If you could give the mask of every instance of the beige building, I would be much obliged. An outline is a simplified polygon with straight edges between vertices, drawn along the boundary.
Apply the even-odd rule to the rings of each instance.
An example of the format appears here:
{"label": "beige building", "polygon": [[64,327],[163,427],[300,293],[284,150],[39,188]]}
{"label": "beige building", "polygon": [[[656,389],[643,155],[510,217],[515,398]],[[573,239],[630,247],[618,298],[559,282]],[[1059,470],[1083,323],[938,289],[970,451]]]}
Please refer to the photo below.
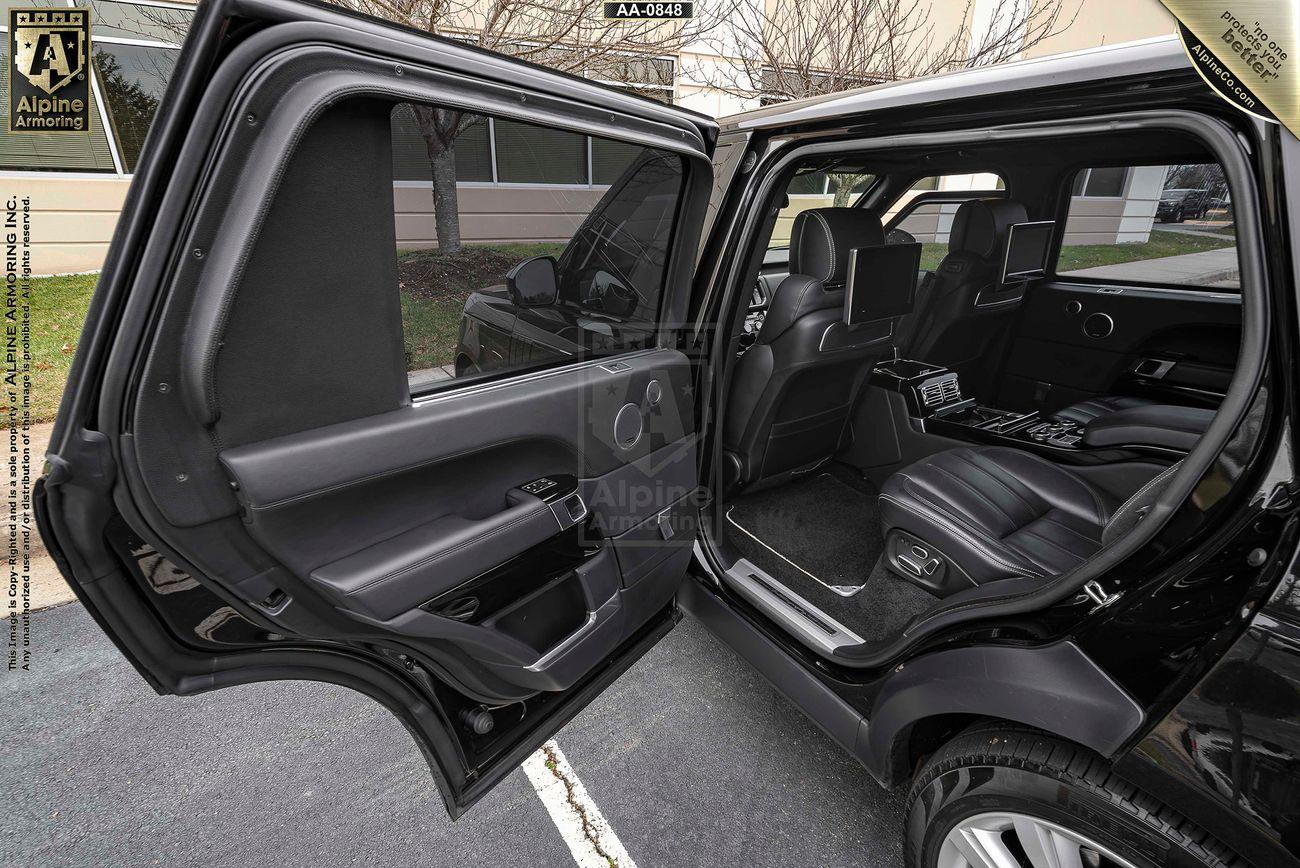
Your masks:
{"label": "beige building", "polygon": [[[92,78],[92,127],[86,135],[13,135],[0,130],[0,179],[5,197],[28,198],[32,210],[35,259],[40,274],[94,271],[102,264],[152,113],[141,106],[161,97],[194,7],[162,0],[35,0],[35,5],[92,7],[95,74]],[[545,160],[523,158],[507,122],[486,123],[473,144],[457,145],[461,230],[465,241],[563,241],[600,196],[617,161],[617,146],[582,136],[555,141]],[[637,79],[617,83],[717,117],[759,105],[760,95],[712,85],[700,71],[729,60],[698,44],[679,54],[628,65]],[[1079,8],[1071,27],[1025,52],[1030,57],[1172,33],[1175,23],[1157,0],[1062,0],[1067,15]],[[400,118],[395,118],[395,217],[399,247],[426,247],[434,244],[431,189]],[[1148,225],[1160,187],[1135,173],[1124,181],[1125,195],[1089,205],[1091,211],[1068,229],[1101,237],[1113,232],[1135,239]],[[937,39],[968,24],[974,39],[990,25],[999,0],[935,0],[932,13]],[[938,180],[936,189],[976,189],[988,179],[955,176]],[[952,214],[937,208],[928,237],[942,241]],[[821,202],[826,196],[811,191],[798,203],[805,208]]]}

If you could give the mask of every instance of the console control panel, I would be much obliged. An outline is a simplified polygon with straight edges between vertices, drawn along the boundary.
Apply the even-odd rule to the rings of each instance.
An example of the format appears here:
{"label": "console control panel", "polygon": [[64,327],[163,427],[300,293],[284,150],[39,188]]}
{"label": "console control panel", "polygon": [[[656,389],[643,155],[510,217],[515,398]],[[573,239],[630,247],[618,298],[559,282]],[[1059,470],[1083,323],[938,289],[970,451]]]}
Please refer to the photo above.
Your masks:
{"label": "console control panel", "polygon": [[1084,432],[1082,427],[1076,422],[1068,420],[1053,420],[1042,422],[1027,428],[1024,433],[1028,438],[1036,442],[1064,448],[1075,448],[1082,441]]}

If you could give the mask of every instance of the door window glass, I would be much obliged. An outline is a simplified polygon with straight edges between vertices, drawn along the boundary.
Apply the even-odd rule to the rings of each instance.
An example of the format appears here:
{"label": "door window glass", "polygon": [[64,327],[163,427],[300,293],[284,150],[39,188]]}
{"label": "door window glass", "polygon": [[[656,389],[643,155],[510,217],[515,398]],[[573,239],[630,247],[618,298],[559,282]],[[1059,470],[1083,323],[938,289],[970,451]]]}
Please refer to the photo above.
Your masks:
{"label": "door window glass", "polygon": [[175,49],[107,43],[94,43],[94,63],[126,172],[133,172],[149,128],[180,53]]}
{"label": "door window glass", "polygon": [[1221,167],[1215,163],[1194,164],[1088,168],[1080,171],[1072,178],[1070,204],[1057,266],[1058,275],[1117,283],[1133,282],[1238,290],[1239,272],[1231,197]]}
{"label": "door window glass", "polygon": [[590,137],[513,120],[400,103],[391,112],[398,275],[408,373],[413,392],[441,387],[459,380],[653,347],[665,273],[685,175],[680,156],[633,144]]}

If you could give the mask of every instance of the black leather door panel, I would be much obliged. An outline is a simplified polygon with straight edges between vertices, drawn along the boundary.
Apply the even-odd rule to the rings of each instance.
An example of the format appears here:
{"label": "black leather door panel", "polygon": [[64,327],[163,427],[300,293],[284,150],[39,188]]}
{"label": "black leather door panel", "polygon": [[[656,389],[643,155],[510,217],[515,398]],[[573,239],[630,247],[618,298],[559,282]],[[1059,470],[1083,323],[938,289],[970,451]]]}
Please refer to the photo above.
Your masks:
{"label": "black leather door panel", "polygon": [[310,578],[332,591],[341,606],[354,607],[382,620],[409,610],[539,544],[558,533],[561,528],[547,503],[526,493],[517,500],[508,496],[508,507],[484,519],[470,519],[453,512],[313,570]]}
{"label": "black leather door panel", "polygon": [[1035,284],[1027,294],[1006,360],[998,396],[999,403],[1010,408],[1055,408],[1090,396],[1161,391],[1162,383],[1133,374],[1141,360],[1151,358],[1175,363],[1162,372],[1163,387],[1210,389],[1230,378],[1240,334],[1240,297],[1234,293],[1193,290],[1063,283]]}
{"label": "black leather door panel", "polygon": [[[518,685],[559,690],[586,671],[579,662],[593,664],[671,600],[694,541],[693,499],[697,470],[689,362],[678,352],[660,349],[454,391],[398,410],[223,451],[219,458],[234,482],[249,532],[272,556],[357,620],[420,636],[445,638],[474,651],[481,664]],[[509,574],[519,591],[485,617],[456,624],[452,613],[472,612],[487,596],[502,597],[480,584],[509,562],[524,565]],[[573,477],[582,505],[570,511],[519,488],[542,478]],[[537,570],[536,581],[525,579],[530,552],[571,544],[575,569]],[[543,606],[547,612],[519,612],[520,607]]]}

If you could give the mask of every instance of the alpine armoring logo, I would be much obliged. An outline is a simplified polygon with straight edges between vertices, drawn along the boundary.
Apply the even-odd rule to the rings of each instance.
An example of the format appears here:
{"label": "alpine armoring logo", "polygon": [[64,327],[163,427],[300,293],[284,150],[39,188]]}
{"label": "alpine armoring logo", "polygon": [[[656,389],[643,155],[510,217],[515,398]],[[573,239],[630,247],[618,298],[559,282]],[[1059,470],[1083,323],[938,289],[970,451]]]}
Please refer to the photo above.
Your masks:
{"label": "alpine armoring logo", "polygon": [[90,15],[87,9],[60,9],[56,8],[26,9],[11,8],[9,20],[9,128],[12,133],[86,132],[89,128],[89,95]]}

